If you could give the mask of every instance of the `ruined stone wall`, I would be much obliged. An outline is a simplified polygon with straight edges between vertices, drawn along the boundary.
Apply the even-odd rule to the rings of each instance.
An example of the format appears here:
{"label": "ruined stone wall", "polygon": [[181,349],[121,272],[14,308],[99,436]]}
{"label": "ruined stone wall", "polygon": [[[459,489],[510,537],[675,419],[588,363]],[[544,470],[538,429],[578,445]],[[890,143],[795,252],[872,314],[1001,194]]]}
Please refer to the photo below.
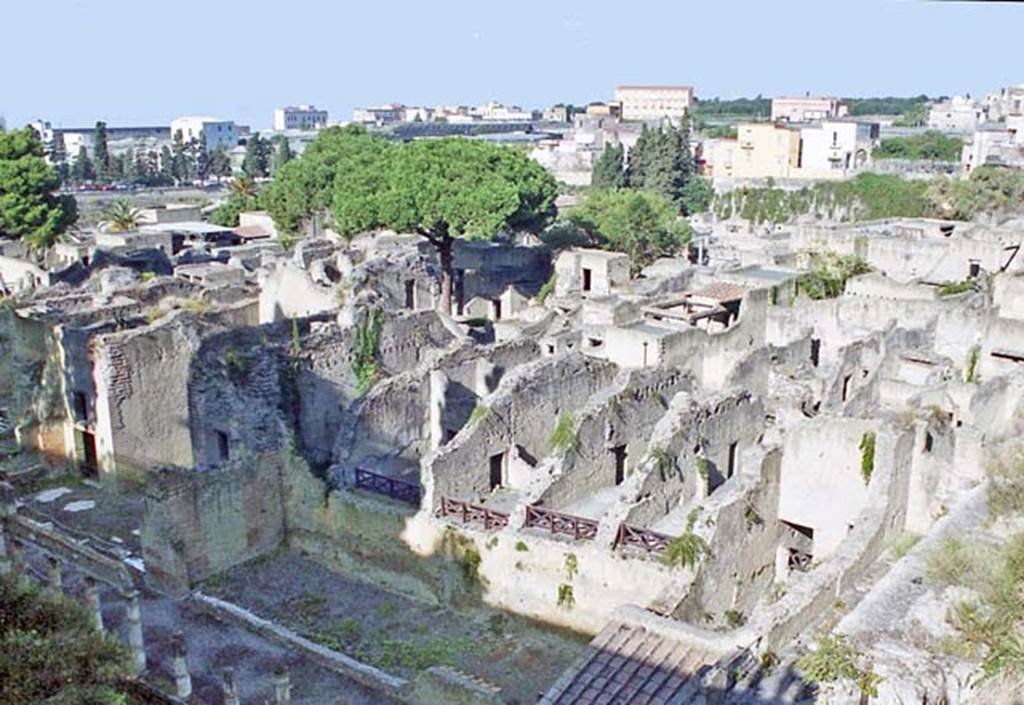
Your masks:
{"label": "ruined stone wall", "polygon": [[433,500],[438,501],[441,496],[468,499],[478,498],[489,493],[488,463],[491,455],[510,452],[514,446],[520,446],[529,456],[540,459],[549,453],[548,439],[562,413],[574,414],[587,403],[591,396],[612,382],[617,371],[616,365],[575,354],[555,358],[548,358],[520,367],[506,377],[495,392],[482,401],[489,409],[480,419],[462,430],[455,439],[429,460],[429,471],[432,477],[427,489],[433,489]]}
{"label": "ruined stone wall", "polygon": [[588,408],[578,420],[576,448],[566,453],[562,463],[562,472],[542,495],[542,504],[557,509],[580,500],[601,489],[615,486],[616,459],[613,449],[625,446],[626,474],[631,474],[648,450],[648,440],[655,425],[664,415],[671,400],[679,390],[692,388],[692,380],[676,369],[632,370],[624,387],[609,399],[601,401],[597,408]]}
{"label": "ruined stone wall", "polygon": [[145,499],[141,538],[148,578],[161,588],[174,592],[184,591],[197,582],[244,562],[276,550],[286,538],[286,516],[282,480],[283,475],[308,471],[285,452],[247,456],[206,471],[181,469],[165,470],[148,487]]}
{"label": "ruined stone wall", "polygon": [[698,523],[706,526],[710,520],[713,529],[709,541],[710,555],[701,562],[695,578],[684,599],[674,611],[673,616],[694,623],[706,622],[709,616],[717,625],[725,624],[724,613],[728,609],[749,617],[755,604],[775,578],[774,565],[779,537],[778,510],[781,467],[781,453],[778,448],[767,452],[755,448],[745,460],[739,482],[727,488],[704,504]]}
{"label": "ruined stone wall", "polygon": [[99,336],[94,342],[97,448],[101,469],[108,472],[146,470],[150,465],[165,464],[192,466],[193,459],[190,429],[188,384],[193,353],[200,344],[195,319],[190,314],[178,313],[151,327]]}
{"label": "ruined stone wall", "polygon": [[823,364],[834,362],[843,348],[863,337],[867,332],[885,330],[894,322],[906,330],[933,328],[935,353],[957,360],[965,360],[969,349],[980,340],[984,330],[977,323],[986,317],[984,301],[979,296],[936,301],[911,301],[899,299],[856,297],[840,297],[818,301],[801,300],[792,308],[770,307],[767,319],[767,343],[782,345],[805,335],[810,328],[813,337],[821,341],[821,359]]}
{"label": "ruined stone wall", "polygon": [[665,416],[658,424],[650,440],[650,447],[666,451],[671,459],[671,467],[662,470],[656,462],[646,462],[649,470],[637,494],[636,502],[627,515],[626,522],[634,526],[649,527],[679,505],[708,496],[710,489],[724,483],[728,478],[730,448],[735,444],[736,473],[742,469],[742,452],[757,442],[765,428],[765,413],[762,401],[746,392],[735,392],[702,399],[684,394],[677,395]]}

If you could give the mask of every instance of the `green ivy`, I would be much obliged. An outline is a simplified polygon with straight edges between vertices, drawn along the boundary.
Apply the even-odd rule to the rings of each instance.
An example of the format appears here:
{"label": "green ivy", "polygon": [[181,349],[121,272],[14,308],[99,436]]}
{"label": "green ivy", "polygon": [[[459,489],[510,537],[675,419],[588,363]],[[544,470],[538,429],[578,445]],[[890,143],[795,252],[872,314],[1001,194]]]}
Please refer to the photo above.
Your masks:
{"label": "green ivy", "polygon": [[361,397],[367,393],[378,379],[379,371],[377,360],[382,324],[379,310],[371,310],[362,324],[355,326],[355,348],[352,361],[352,367],[356,380],[356,394]]}

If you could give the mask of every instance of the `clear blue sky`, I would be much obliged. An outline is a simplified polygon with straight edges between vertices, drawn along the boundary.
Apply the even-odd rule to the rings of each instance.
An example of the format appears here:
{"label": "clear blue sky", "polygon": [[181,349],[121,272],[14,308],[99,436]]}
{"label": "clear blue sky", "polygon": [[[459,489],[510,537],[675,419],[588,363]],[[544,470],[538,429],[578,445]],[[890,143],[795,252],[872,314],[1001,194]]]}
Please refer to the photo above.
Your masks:
{"label": "clear blue sky", "polygon": [[256,0],[50,0],[41,2],[4,2],[0,34],[0,111],[12,128],[39,116],[63,126],[88,125],[102,118],[112,125],[165,124],[180,114],[209,114],[261,127],[269,127],[274,106],[303,102],[328,108],[334,119],[349,119],[353,106],[395,101],[409,104],[476,103],[492,99],[529,106],[608,99],[615,83],[678,83],[695,85],[698,97],[814,93],[852,95],[981,93],[1024,80],[1024,62],[1020,53],[1024,4],[927,2],[923,0],[614,0],[524,0],[503,3],[492,0],[299,0],[291,2]]}

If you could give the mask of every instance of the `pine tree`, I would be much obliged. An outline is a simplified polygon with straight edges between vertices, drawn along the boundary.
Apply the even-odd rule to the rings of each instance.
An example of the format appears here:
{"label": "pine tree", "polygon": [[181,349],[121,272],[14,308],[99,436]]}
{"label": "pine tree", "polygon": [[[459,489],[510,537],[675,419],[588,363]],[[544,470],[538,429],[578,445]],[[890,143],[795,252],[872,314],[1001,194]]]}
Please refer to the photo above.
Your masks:
{"label": "pine tree", "polygon": [[81,146],[74,162],[71,168],[71,180],[78,184],[94,181],[96,179],[93,164],[84,145]]}
{"label": "pine tree", "polygon": [[695,165],[690,143],[688,126],[684,125],[677,129],[669,125],[652,130],[645,127],[629,155],[626,177],[629,187],[654,191],[664,196],[684,210],[684,195],[687,191],[687,185],[694,175]]}
{"label": "pine tree", "polygon": [[134,148],[130,148],[123,154],[123,160],[124,170],[123,179],[127,182],[135,184],[144,182],[144,176],[141,161],[142,151],[137,152]]}
{"label": "pine tree", "polygon": [[620,143],[607,146],[593,167],[592,180],[592,185],[596,187],[611,188],[622,188],[626,186],[627,182],[624,162],[625,156],[624,148]]}
{"label": "pine tree", "polygon": [[97,181],[101,183],[107,183],[110,179],[110,155],[108,149],[106,123],[102,121],[98,121],[95,126],[93,144],[93,163]]}
{"label": "pine tree", "polygon": [[124,179],[125,166],[124,155],[111,155],[108,160],[109,165],[108,170],[108,179],[113,182],[120,181]]}

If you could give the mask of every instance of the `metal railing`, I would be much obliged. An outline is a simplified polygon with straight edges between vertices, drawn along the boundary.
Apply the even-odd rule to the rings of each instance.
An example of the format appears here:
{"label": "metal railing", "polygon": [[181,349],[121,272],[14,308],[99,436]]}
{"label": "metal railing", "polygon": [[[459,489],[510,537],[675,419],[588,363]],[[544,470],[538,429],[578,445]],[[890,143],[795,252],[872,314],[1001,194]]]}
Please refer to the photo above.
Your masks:
{"label": "metal railing", "polygon": [[442,497],[437,516],[444,518],[457,518],[463,523],[480,523],[487,530],[506,527],[509,522],[509,514],[501,512],[460,500]]}
{"label": "metal railing", "polygon": [[661,553],[665,551],[674,537],[649,530],[631,526],[624,523],[619,526],[615,547],[628,546],[639,548],[649,553]]}
{"label": "metal railing", "polygon": [[597,534],[598,522],[593,520],[561,513],[535,506],[527,506],[524,528],[535,528],[548,531],[552,534],[562,534],[571,536],[576,540],[593,540]]}
{"label": "metal railing", "polygon": [[422,495],[422,490],[418,485],[360,468],[355,468],[355,487],[387,496],[393,499],[419,507]]}

